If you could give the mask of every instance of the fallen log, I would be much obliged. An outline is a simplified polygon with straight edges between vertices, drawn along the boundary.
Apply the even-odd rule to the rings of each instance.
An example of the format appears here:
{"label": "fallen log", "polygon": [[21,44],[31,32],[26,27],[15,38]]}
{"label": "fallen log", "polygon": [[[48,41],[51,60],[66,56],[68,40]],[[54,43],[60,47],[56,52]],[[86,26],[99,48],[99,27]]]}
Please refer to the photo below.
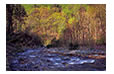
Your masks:
{"label": "fallen log", "polygon": [[96,59],[105,59],[106,57],[106,55],[98,55],[96,56],[95,54],[91,54],[90,56],[90,54],[86,54],[76,53],[68,53],[70,52],[66,53],[53,51],[44,51],[51,54],[57,54],[65,56],[74,56],[83,57]]}
{"label": "fallen log", "polygon": [[106,58],[106,55],[97,55],[99,56],[92,55],[88,55],[89,58],[99,59],[103,59]]}

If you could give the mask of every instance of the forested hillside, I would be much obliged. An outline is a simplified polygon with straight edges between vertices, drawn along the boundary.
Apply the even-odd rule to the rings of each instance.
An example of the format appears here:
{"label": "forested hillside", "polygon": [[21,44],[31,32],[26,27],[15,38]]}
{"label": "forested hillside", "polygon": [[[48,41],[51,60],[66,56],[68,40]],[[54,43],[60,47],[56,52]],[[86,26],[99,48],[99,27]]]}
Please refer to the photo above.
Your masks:
{"label": "forested hillside", "polygon": [[60,46],[66,46],[70,43],[75,44],[75,43],[83,45],[102,45],[106,44],[106,20],[105,5],[66,5],[44,5],[28,5],[25,4],[21,5],[8,5],[11,7],[7,7],[7,26],[9,26],[11,27],[8,27],[7,32],[10,32],[11,29],[13,33],[20,32],[25,32],[31,35],[32,34],[36,35],[41,38],[42,39],[40,39],[43,45],[54,44],[52,43],[56,44],[57,42],[57,45],[60,44]]}

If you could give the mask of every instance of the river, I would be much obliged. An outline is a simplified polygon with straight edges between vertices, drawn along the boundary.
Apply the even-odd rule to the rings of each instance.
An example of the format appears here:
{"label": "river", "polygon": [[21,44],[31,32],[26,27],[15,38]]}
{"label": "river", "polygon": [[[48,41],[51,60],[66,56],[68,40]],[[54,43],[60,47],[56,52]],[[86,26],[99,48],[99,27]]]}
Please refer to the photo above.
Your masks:
{"label": "river", "polygon": [[[98,59],[83,57],[76,56],[62,55],[55,53],[50,53],[46,52],[47,50],[43,48],[31,49],[29,48],[27,49],[23,52],[16,53],[15,57],[11,60],[10,65],[11,70],[16,71],[105,71],[106,69],[106,59]],[[64,52],[70,52],[68,49],[67,51],[54,49],[53,50],[49,49],[48,50],[49,50],[52,51],[57,52],[55,51]],[[77,51],[80,52],[87,52],[85,51]],[[104,51],[99,51],[102,52]],[[99,54],[94,54],[97,55]]]}

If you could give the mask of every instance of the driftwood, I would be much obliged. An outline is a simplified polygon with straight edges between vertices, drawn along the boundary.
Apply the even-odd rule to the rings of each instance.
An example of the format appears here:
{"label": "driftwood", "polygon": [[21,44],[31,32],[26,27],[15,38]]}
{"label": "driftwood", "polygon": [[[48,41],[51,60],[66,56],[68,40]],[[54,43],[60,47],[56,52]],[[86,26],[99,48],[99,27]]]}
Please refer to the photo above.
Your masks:
{"label": "driftwood", "polygon": [[106,57],[106,55],[100,55],[96,56],[92,55],[88,55],[89,58],[101,59],[107,58]]}
{"label": "driftwood", "polygon": [[45,51],[45,52],[53,54],[59,54],[65,56],[75,56],[82,57],[91,58],[98,59],[102,59],[106,58],[106,55],[99,55],[97,56],[93,54],[88,54],[76,53],[68,53],[70,52],[67,53],[54,51]]}

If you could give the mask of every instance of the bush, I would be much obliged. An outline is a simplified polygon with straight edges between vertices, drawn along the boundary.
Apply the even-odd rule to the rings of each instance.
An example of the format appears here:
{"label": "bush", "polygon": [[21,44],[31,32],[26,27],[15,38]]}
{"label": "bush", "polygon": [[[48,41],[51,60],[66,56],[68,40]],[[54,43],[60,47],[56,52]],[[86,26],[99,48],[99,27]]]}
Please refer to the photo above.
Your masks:
{"label": "bush", "polygon": [[74,43],[70,43],[69,46],[69,50],[77,50],[79,46],[77,43],[72,44]]}

